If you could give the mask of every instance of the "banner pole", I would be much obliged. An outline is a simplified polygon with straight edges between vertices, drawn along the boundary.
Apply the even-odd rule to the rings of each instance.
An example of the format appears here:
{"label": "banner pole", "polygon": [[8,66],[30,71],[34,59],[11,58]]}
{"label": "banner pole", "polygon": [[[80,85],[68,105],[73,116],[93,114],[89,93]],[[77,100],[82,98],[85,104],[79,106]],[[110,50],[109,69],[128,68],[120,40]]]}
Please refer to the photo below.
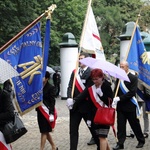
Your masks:
{"label": "banner pole", "polygon": [[[138,22],[138,20],[140,16],[140,14],[139,14],[135,24],[134,27],[131,37],[129,45],[127,50],[125,59],[123,60],[127,60],[127,59],[130,49],[132,42],[135,32]],[[116,91],[115,92],[115,96],[113,97],[116,97],[119,89],[120,83],[120,79],[117,85]]]}
{"label": "banner pole", "polygon": [[86,14],[84,23],[81,35],[79,47],[79,50],[77,58],[75,70],[73,82],[71,95],[72,97],[73,98],[75,86],[75,82],[77,74],[78,66],[78,61],[81,51],[81,45],[83,40],[83,36],[85,31],[86,23],[87,25],[88,16],[90,9],[92,1],[93,0],[89,0],[88,3],[87,11]]}
{"label": "banner pole", "polygon": [[89,0],[88,3],[88,5],[86,14],[83,27],[80,39],[79,47],[80,49],[79,50],[81,51],[81,47],[85,33],[85,29],[87,24],[89,14],[92,1],[93,0]]}

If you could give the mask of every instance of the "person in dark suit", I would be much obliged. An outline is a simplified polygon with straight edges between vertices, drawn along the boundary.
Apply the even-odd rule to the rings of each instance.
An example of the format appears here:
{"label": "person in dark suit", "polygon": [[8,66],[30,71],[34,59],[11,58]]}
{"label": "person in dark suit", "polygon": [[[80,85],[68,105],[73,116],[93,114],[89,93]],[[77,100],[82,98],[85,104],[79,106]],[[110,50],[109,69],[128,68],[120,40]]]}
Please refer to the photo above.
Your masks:
{"label": "person in dark suit", "polygon": [[[82,117],[87,124],[87,114],[89,109],[88,102],[89,101],[84,101],[84,102],[78,105],[75,104],[72,109],[72,106],[71,108],[73,101],[72,97],[73,98],[80,94],[85,88],[94,83],[92,81],[90,77],[91,70],[90,69],[90,68],[80,63],[79,64],[79,69],[72,72],[68,86],[67,93],[67,104],[70,110],[70,146],[70,150],[77,150],[78,140],[79,133],[78,132],[80,123],[82,119]],[[74,92],[72,96],[72,91],[73,83],[74,79],[75,71],[77,71],[77,73],[75,85]],[[79,59],[82,59],[89,56],[87,53],[81,52],[83,53],[80,53]],[[92,136],[94,136],[94,132],[92,128],[89,128],[90,132],[91,132]]]}
{"label": "person in dark suit", "polygon": [[[126,137],[126,125],[127,121],[128,121],[138,141],[138,146],[137,144],[136,148],[142,148],[145,143],[145,139],[142,132],[139,120],[137,117],[138,107],[136,99],[134,99],[136,95],[138,79],[137,76],[129,72],[128,62],[126,61],[122,61],[120,64],[120,66],[127,74],[130,80],[130,82],[125,81],[121,81],[120,84],[117,94],[117,98],[116,96],[113,100],[113,104],[111,105],[115,105],[116,103],[117,107],[116,109],[117,111],[117,134],[118,140],[117,145],[112,149],[115,150],[124,149],[124,144]],[[115,92],[116,90],[118,88],[115,88]],[[115,84],[118,85],[118,84],[119,83]]]}
{"label": "person in dark suit", "polygon": [[[96,124],[94,123],[94,119],[97,109],[97,107],[103,107],[101,106],[107,107],[110,105],[111,105],[113,97],[113,91],[112,91],[110,82],[107,81],[104,77],[104,75],[101,69],[93,69],[91,72],[91,77],[94,83],[95,84],[85,89],[81,94],[74,98],[75,104],[74,102],[74,106],[76,103],[79,104],[84,103],[84,101],[87,101],[88,103],[89,108],[88,113],[88,118],[87,122],[91,122],[90,126],[92,127],[95,132],[96,140],[98,145],[97,146],[97,150],[110,150],[109,143],[108,145],[107,137],[109,132],[110,126],[108,125]],[[87,96],[88,100],[85,99]]]}
{"label": "person in dark suit", "polygon": [[53,83],[55,87],[56,93],[56,97],[59,97],[60,89],[61,78],[59,72],[58,74],[58,70],[57,69],[53,75]]}

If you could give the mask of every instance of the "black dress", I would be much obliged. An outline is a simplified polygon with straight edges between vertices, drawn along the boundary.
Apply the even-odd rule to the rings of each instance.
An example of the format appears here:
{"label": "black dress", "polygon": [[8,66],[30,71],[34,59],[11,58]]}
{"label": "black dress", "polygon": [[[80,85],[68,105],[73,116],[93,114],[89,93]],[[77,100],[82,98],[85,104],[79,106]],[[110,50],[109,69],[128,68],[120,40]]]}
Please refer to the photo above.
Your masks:
{"label": "black dress", "polygon": [[[45,106],[49,109],[49,114],[54,114],[55,98],[55,90],[54,86],[53,86],[47,82],[44,87],[43,90],[43,102]],[[49,123],[37,107],[37,118],[39,127],[40,133],[51,132],[52,130],[52,129]]]}

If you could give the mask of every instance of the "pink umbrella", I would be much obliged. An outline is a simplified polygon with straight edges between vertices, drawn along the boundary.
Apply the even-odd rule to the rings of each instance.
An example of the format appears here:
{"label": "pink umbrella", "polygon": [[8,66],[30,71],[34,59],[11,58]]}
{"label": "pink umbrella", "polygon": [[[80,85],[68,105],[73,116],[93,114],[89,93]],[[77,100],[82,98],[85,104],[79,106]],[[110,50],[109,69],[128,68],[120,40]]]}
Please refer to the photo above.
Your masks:
{"label": "pink umbrella", "polygon": [[104,60],[97,59],[90,57],[85,58],[78,61],[81,61],[79,62],[91,68],[92,69],[98,68],[99,69],[103,70],[104,73],[112,76],[116,78],[130,82],[130,81],[125,71],[124,70],[109,62]]}

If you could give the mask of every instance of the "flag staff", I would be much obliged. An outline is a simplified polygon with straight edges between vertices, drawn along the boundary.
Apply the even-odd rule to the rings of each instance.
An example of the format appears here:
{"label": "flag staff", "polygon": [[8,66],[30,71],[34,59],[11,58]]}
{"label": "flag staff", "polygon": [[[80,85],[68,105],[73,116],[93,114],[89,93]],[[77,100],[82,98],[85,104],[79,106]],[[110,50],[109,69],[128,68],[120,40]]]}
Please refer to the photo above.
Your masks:
{"label": "flag staff", "polygon": [[[129,52],[132,42],[135,32],[138,22],[138,21],[140,17],[140,13],[139,12],[138,17],[134,26],[134,27],[130,41],[126,54],[126,56],[124,60],[128,60],[127,59]],[[120,83],[120,79],[119,82],[118,82],[115,94],[114,98],[115,97],[116,97],[119,89]]]}
{"label": "flag staff", "polygon": [[90,9],[92,1],[93,0],[89,0],[88,3],[87,11],[86,14],[84,23],[81,35],[79,46],[79,50],[77,58],[75,70],[76,70],[74,74],[74,77],[73,82],[71,95],[73,99],[73,97],[75,85],[75,81],[77,74],[78,66],[78,62],[79,56],[81,52],[81,45],[83,40],[83,36],[85,31],[85,27],[87,23],[88,17],[88,16]]}
{"label": "flag staff", "polygon": [[51,15],[56,7],[55,3],[54,5],[53,3],[49,8],[48,6],[48,10],[47,10],[36,19],[26,27],[20,32],[5,44],[0,48],[0,52],[1,52],[5,49],[16,40],[30,28],[36,24],[45,14],[47,18],[45,19],[51,19]]}
{"label": "flag staff", "polygon": [[93,0],[89,0],[88,2],[88,6],[85,19],[84,22],[84,23],[81,35],[79,46],[79,52],[81,52],[81,47],[85,33],[85,31],[88,19],[89,14],[92,1]]}
{"label": "flag staff", "polygon": [[[138,21],[141,15],[140,15],[142,10],[144,6],[144,4],[140,10],[139,14],[138,14],[136,22],[134,26],[134,27],[131,38],[128,48],[128,50],[127,50],[125,59],[126,61],[130,50],[130,49],[133,39],[137,25],[138,25]],[[146,3],[146,2],[145,1],[145,3]]]}

